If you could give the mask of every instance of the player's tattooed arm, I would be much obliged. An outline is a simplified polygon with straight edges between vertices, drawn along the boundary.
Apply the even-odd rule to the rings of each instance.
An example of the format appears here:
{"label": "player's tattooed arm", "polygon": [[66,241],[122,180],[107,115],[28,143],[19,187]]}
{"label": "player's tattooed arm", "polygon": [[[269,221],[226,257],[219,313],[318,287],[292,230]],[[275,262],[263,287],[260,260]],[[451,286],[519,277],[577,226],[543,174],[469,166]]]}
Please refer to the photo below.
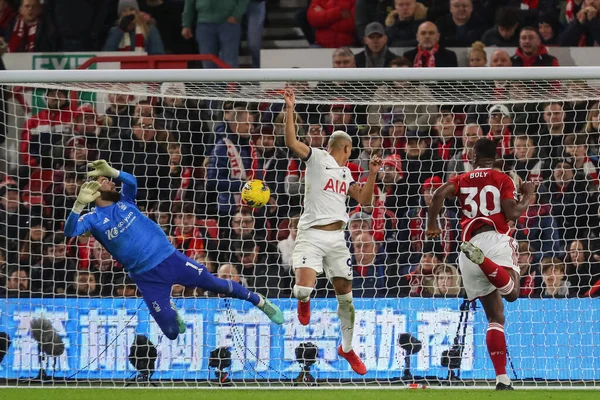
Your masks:
{"label": "player's tattooed arm", "polygon": [[438,217],[443,207],[445,200],[456,196],[456,186],[451,182],[446,182],[434,192],[431,204],[429,207],[427,222],[426,235],[430,238],[438,238],[441,234],[441,230],[438,223]]}
{"label": "player's tattooed arm", "polygon": [[304,161],[310,156],[310,148],[305,144],[297,139],[296,135],[295,112],[295,96],[293,88],[287,88],[284,93],[284,97],[286,105],[285,141],[287,147],[297,156]]}
{"label": "player's tattooed arm", "polygon": [[521,194],[520,201],[510,198],[502,199],[501,204],[502,210],[509,221],[516,221],[526,211],[528,207],[533,201],[535,197],[535,185],[531,182],[523,182],[519,187],[519,191]]}

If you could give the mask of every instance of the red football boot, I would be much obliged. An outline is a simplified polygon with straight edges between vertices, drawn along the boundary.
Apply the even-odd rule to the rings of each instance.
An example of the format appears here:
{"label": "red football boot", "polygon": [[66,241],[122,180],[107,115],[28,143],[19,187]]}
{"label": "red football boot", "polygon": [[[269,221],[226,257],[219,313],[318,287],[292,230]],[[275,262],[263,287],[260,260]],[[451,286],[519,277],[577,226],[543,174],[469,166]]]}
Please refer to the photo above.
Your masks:
{"label": "red football boot", "polygon": [[310,306],[310,300],[305,302],[298,300],[298,307],[297,309],[298,319],[301,324],[307,326],[310,322],[310,317],[311,313]]}
{"label": "red football boot", "polygon": [[356,353],[352,349],[350,352],[344,353],[341,344],[338,348],[338,355],[346,359],[349,363],[352,368],[357,374],[364,375],[367,373],[366,367]]}

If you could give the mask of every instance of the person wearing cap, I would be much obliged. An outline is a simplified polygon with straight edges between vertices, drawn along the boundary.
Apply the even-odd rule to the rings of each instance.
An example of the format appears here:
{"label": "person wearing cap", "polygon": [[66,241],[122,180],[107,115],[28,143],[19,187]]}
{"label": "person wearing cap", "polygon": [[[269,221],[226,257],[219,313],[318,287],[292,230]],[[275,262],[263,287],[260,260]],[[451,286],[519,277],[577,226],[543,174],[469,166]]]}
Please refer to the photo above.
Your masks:
{"label": "person wearing cap", "polygon": [[361,68],[377,67],[375,68],[389,67],[392,60],[398,56],[390,51],[387,46],[388,39],[383,25],[378,22],[372,22],[366,26],[364,40],[365,46],[364,50],[355,55],[355,59],[356,67]]}
{"label": "person wearing cap", "polygon": [[325,48],[336,48],[344,46],[351,46],[355,43],[354,26],[355,0],[312,0],[307,13],[308,21],[315,30],[316,45]]}
{"label": "person wearing cap", "polygon": [[393,9],[385,19],[386,31],[389,38],[389,45],[392,47],[412,47],[417,45],[416,35],[420,24],[427,18],[427,8],[422,3],[415,0],[395,0]]}
{"label": "person wearing cap", "polygon": [[431,22],[423,22],[418,29],[416,37],[418,44],[417,48],[407,51],[403,55],[413,62],[413,67],[420,68],[447,67],[457,67],[458,63],[456,53],[440,46],[439,42],[440,36],[437,26]]}
{"label": "person wearing cap", "polygon": [[159,32],[155,25],[155,21],[146,14],[140,12],[138,4],[136,0],[119,0],[118,9],[119,20],[117,21],[117,25],[110,29],[102,51],[114,51],[145,52],[150,55],[165,54],[164,46]]}
{"label": "person wearing cap", "polygon": [[435,23],[440,32],[440,42],[443,46],[452,47],[470,47],[476,41],[480,40],[486,26],[484,22],[473,13],[473,0],[450,0],[450,13],[437,19]]}
{"label": "person wearing cap", "polygon": [[490,107],[488,113],[489,117],[488,121],[490,128],[488,135],[488,138],[496,142],[497,146],[498,157],[503,157],[512,153],[512,135],[511,128],[513,120],[513,117],[507,106],[501,104],[497,104]]}

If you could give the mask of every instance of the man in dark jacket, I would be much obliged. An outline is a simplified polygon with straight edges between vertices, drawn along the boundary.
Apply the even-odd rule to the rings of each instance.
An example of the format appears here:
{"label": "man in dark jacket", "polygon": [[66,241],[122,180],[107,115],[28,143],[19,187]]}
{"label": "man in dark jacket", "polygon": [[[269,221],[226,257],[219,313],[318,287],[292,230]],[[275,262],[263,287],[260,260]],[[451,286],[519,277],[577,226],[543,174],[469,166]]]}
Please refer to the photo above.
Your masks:
{"label": "man in dark jacket", "polygon": [[15,264],[18,260],[18,253],[20,245],[20,241],[25,238],[29,230],[29,216],[31,212],[27,207],[20,202],[19,189],[13,181],[9,180],[0,183],[0,250],[5,254],[6,260],[9,264]]}
{"label": "man in dark jacket", "polygon": [[363,51],[355,55],[355,63],[357,68],[374,67],[380,68],[385,67],[389,67],[390,62],[398,56],[390,51],[387,46],[388,38],[385,32],[384,26],[378,22],[373,22],[367,25],[364,38],[365,48]]}
{"label": "man in dark jacket", "polygon": [[536,29],[532,27],[524,27],[521,31],[519,38],[519,46],[516,51],[515,55],[511,58],[513,66],[524,67],[535,66],[539,67],[544,66],[548,67],[553,66],[559,66],[558,60],[553,56],[549,54],[547,48],[541,44],[541,39]]}
{"label": "man in dark jacket", "polygon": [[499,8],[496,14],[495,26],[484,32],[481,41],[487,46],[510,47],[517,46],[519,41],[519,10],[516,8],[509,7]]}
{"label": "man in dark jacket", "polygon": [[451,0],[450,5],[450,14],[444,16],[437,19],[436,24],[439,30],[441,38],[440,41],[443,46],[454,47],[470,47],[472,43],[480,39],[483,32],[484,23],[473,15],[473,7],[472,0]]}
{"label": "man in dark jacket", "polygon": [[456,54],[452,51],[440,47],[439,43],[440,35],[436,25],[431,22],[424,22],[419,27],[417,34],[417,40],[418,44],[417,48],[404,53],[404,56],[413,62],[413,67],[457,67],[458,63]]}

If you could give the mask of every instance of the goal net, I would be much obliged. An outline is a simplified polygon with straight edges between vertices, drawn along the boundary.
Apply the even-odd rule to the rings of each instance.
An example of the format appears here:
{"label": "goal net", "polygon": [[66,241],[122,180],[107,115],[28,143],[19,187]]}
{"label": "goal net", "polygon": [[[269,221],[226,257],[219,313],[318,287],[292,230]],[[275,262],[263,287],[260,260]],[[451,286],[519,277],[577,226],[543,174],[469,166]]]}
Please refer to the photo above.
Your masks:
{"label": "goal net", "polygon": [[[449,200],[439,217],[442,238],[430,241],[425,235],[425,222],[433,191],[454,175],[472,171],[472,147],[479,137],[490,137],[498,143],[497,167],[511,176],[517,187],[524,181],[535,182],[536,202],[511,227],[519,248],[520,300],[504,304],[509,358],[507,373],[517,386],[595,386],[600,379],[600,314],[596,297],[600,296],[600,256],[598,245],[598,162],[600,155],[599,68],[413,70],[394,68],[386,70],[134,71],[4,72],[0,79],[0,173],[0,383],[21,385],[66,383],[120,385],[133,378],[161,385],[287,386],[314,380],[320,385],[495,385],[495,374],[485,343],[487,320],[479,302],[466,302],[458,262],[460,208]],[[67,238],[62,231],[80,185],[86,181],[87,163],[100,158],[138,178],[137,206],[163,229],[176,248],[221,278],[232,279],[273,300],[284,311],[285,323],[278,327],[248,303],[179,285],[172,287],[172,298],[188,329],[174,341],[165,338],[152,318],[133,281],[92,236]],[[347,202],[350,219],[344,233],[353,258],[349,261],[356,312],[354,347],[369,371],[361,378],[336,353],[341,339],[335,294],[324,276],[317,281],[309,326],[298,323],[293,288],[292,254],[303,203],[305,164],[285,148],[284,137],[283,90],[290,86],[295,88],[297,136],[311,147],[326,148],[329,135],[340,128],[352,137],[354,147],[347,168],[359,184],[365,181],[371,156],[383,157],[371,206]],[[262,179],[271,189],[271,199],[265,208],[251,209],[241,204],[239,194],[245,179]]]}

